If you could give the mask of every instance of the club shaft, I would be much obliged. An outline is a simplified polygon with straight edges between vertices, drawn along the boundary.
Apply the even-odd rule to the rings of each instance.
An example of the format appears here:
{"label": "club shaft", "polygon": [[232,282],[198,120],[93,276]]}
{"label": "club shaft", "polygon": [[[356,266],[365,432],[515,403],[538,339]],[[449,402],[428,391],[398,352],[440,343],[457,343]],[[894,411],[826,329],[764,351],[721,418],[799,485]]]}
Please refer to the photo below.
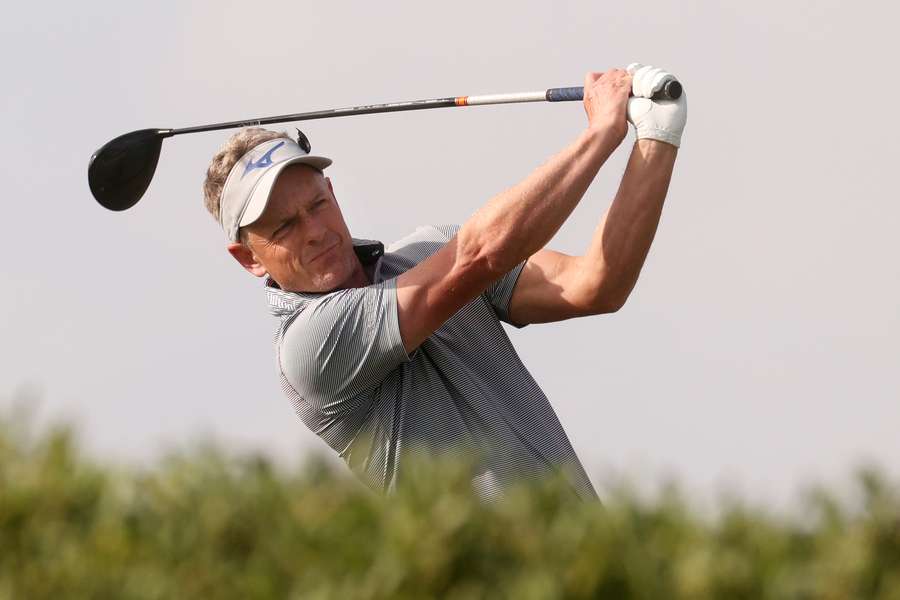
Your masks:
{"label": "club shaft", "polygon": [[[166,131],[166,136],[207,131],[256,126],[278,123],[321,119],[355,115],[410,111],[439,108],[532,102],[581,100],[583,88],[556,88],[540,91],[451,97],[367,105],[290,114],[240,121],[236,121],[175,129]],[[558,97],[557,90],[569,91],[564,97]]]}
{"label": "club shaft", "polygon": [[[270,124],[369,114],[410,111],[451,107],[537,102],[581,101],[583,97],[583,87],[563,87],[539,91],[451,97],[377,104],[290,114],[240,121],[236,121],[177,129],[159,130],[159,133],[165,137],[182,134],[236,128],[266,125]],[[682,90],[679,82],[671,80],[653,97],[673,99],[680,97]]]}

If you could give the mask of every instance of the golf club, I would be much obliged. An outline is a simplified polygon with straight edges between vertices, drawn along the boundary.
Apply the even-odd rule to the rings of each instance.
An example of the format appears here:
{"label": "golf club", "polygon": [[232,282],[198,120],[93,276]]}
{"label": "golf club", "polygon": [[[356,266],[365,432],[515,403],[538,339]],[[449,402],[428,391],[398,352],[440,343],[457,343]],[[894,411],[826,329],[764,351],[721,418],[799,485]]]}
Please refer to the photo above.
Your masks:
{"label": "golf club", "polygon": [[[88,168],[89,186],[94,197],[105,208],[115,211],[127,210],[139,201],[150,184],[158,162],[163,140],[176,135],[252,126],[355,115],[418,110],[458,106],[468,106],[533,102],[582,101],[583,87],[550,88],[543,91],[452,97],[368,105],[275,116],[242,121],[235,121],[176,129],[142,129],[119,136],[104,145],[92,155]],[[682,93],[682,87],[678,81],[671,80],[655,95],[654,99],[678,99]]]}

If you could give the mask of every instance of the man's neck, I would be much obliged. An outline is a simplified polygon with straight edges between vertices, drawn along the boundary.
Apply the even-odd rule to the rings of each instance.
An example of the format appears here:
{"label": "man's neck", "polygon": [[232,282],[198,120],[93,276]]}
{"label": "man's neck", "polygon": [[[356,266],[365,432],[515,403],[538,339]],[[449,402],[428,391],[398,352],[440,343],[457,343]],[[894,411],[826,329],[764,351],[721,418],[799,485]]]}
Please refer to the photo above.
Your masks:
{"label": "man's neck", "polygon": [[340,286],[340,289],[346,289],[364,287],[370,285],[373,281],[375,264],[363,266],[357,256],[356,261],[356,267],[354,270],[353,274],[344,284]]}

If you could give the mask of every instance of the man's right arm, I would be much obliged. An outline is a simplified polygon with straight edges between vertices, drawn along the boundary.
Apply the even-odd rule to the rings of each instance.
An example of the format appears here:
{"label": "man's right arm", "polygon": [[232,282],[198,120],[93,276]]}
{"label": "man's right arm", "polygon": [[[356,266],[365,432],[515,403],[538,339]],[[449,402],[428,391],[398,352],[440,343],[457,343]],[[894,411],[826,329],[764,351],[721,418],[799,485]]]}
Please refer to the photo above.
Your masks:
{"label": "man's right arm", "polygon": [[442,249],[397,278],[397,294],[399,327],[405,350],[410,353],[456,312],[509,270],[545,246],[572,212],[602,165],[623,139],[627,130],[625,111],[631,84],[631,77],[620,69],[601,74],[589,73],[585,81],[585,107],[590,125],[574,142],[518,184],[495,197],[473,215]]}

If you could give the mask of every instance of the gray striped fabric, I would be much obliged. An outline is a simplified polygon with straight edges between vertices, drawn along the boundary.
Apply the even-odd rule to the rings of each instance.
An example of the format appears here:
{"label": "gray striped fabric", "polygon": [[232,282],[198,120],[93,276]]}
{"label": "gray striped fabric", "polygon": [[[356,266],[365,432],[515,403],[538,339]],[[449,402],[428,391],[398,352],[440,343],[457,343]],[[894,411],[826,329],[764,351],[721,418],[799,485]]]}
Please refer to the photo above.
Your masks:
{"label": "gray striped fabric", "polygon": [[388,248],[376,266],[373,285],[325,294],[290,293],[269,284],[266,288],[271,312],[282,319],[276,335],[277,360],[283,389],[304,423],[334,449],[369,486],[390,493],[404,477],[404,464],[418,453],[469,452],[480,458],[473,486],[484,497],[496,497],[515,480],[563,472],[580,498],[593,499],[597,496],[551,405],[517,355],[499,320],[508,321],[506,311],[523,262],[455,314],[409,357],[403,347],[397,317],[396,277],[440,249],[459,230],[457,226],[423,227]]}

